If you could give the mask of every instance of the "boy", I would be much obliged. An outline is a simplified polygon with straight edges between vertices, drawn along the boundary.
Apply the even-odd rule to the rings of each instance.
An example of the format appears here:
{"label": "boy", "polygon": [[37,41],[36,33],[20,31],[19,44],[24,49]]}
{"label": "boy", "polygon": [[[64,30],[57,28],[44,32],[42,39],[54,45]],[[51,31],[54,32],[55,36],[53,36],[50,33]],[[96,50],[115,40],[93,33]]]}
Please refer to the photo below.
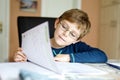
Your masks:
{"label": "boy", "polygon": [[[71,9],[63,13],[60,17],[56,19],[55,24],[55,28],[54,37],[50,39],[51,43],[52,51],[53,51],[54,59],[55,61],[66,62],[71,62],[92,63],[103,63],[107,61],[107,57],[104,52],[97,48],[94,48],[81,41],[80,40],[89,32],[91,25],[91,24],[88,17],[87,13],[84,12],[78,9]],[[27,61],[27,56],[24,55],[21,48],[20,47],[14,57],[14,61],[18,62],[22,62]]]}

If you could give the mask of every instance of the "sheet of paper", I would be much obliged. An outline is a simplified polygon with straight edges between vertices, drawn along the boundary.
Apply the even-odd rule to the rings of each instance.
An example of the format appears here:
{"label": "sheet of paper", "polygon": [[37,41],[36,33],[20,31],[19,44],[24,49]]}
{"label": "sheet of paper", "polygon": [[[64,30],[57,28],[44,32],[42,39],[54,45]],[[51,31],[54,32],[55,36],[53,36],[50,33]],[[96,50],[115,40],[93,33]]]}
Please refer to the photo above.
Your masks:
{"label": "sheet of paper", "polygon": [[53,55],[51,49],[49,34],[48,26],[48,22],[46,22],[41,24],[37,26],[36,26],[33,28],[27,31],[22,34],[22,45],[23,51],[27,56],[28,60],[47,69],[54,71],[55,69],[55,71],[57,70],[56,65],[52,62],[54,62],[53,57]]}
{"label": "sheet of paper", "polygon": [[58,68],[59,70],[60,68],[60,72],[61,70],[63,74],[74,74],[87,75],[104,75],[109,73],[106,71],[101,70],[94,67],[90,66],[86,64],[80,63],[68,63],[64,62],[66,63],[62,62],[58,62],[56,63]]}
{"label": "sheet of paper", "polygon": [[45,75],[43,74],[50,75],[55,75],[55,73],[46,69],[32,63],[28,62],[20,63],[22,62],[12,62],[8,63],[0,63],[0,77],[1,79],[0,80],[21,80],[19,78],[19,74],[20,70],[26,70],[41,74]]}
{"label": "sheet of paper", "polygon": [[[116,79],[112,79],[114,78],[110,75],[106,76],[97,75],[99,76],[93,75],[94,76],[88,75],[82,75],[82,73],[78,74],[72,74],[58,75],[53,72],[43,68],[37,65],[33,64],[29,62],[22,63],[20,62],[16,63],[17,62],[13,63],[1,63],[0,66],[0,75],[1,79],[0,80],[20,80],[19,78],[19,74],[21,70],[24,70],[31,71],[28,73],[32,74],[30,73],[31,72],[36,73],[34,75],[37,73],[37,74],[50,76],[52,78],[58,78],[56,79],[49,79],[52,80],[118,80]],[[59,67],[63,68],[62,67],[63,65],[69,68],[70,65],[71,67],[71,65],[75,67],[76,65],[75,63],[75,66],[73,62],[73,64],[68,64],[62,63],[58,65],[60,66]],[[80,64],[79,67],[77,64],[77,67],[81,68],[80,67]],[[97,71],[96,73],[98,74]],[[80,69],[78,69],[80,70],[82,69]],[[67,65],[69,66],[66,66]]]}

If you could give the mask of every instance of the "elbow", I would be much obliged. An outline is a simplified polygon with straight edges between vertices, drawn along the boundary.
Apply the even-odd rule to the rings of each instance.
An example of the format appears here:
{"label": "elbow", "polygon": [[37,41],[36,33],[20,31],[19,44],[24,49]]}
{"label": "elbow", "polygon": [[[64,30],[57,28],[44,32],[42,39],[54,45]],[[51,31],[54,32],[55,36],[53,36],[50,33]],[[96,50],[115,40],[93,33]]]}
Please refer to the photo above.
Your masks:
{"label": "elbow", "polygon": [[103,52],[101,52],[99,56],[100,57],[97,57],[96,61],[100,63],[105,63],[109,60],[108,59],[107,55]]}

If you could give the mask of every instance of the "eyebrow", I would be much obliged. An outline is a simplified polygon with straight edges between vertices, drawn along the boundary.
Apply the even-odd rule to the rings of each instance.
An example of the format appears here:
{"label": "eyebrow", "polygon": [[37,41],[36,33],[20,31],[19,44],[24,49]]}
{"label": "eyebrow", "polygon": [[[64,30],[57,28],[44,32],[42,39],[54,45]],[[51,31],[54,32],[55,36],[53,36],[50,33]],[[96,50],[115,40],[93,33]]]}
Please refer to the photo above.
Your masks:
{"label": "eyebrow", "polygon": [[[64,25],[70,28],[71,26],[68,25],[65,21],[61,21],[63,24]],[[71,32],[75,32],[76,36],[77,35],[79,34],[74,30]],[[77,27],[77,29],[80,29],[80,28]],[[79,30],[79,31],[80,31],[81,30]]]}
{"label": "eyebrow", "polygon": [[68,27],[70,26],[63,21],[61,21],[63,25],[67,26]]}

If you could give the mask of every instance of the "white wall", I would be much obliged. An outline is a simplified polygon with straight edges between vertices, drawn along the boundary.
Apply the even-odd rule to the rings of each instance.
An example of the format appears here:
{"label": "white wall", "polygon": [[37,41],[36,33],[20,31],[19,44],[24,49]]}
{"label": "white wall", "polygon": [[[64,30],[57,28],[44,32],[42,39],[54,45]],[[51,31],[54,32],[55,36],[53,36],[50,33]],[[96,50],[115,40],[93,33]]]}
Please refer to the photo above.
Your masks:
{"label": "white wall", "polygon": [[81,0],[41,0],[42,4],[41,10],[42,8],[41,15],[41,16],[48,17],[58,17],[65,11],[72,8],[77,8],[81,9]]}
{"label": "white wall", "polygon": [[0,0],[0,22],[2,25],[2,32],[0,32],[0,62],[2,62],[8,60],[9,44],[9,0]]}

